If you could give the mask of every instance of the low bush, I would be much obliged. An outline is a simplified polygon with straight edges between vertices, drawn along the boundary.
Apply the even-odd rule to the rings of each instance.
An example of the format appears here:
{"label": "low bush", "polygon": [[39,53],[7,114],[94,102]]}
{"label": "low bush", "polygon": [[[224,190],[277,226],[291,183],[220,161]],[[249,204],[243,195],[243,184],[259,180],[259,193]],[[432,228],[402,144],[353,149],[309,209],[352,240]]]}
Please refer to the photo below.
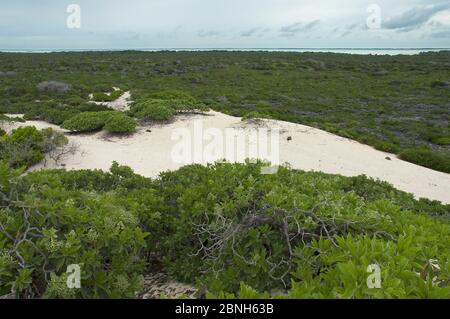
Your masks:
{"label": "low bush", "polygon": [[111,133],[117,133],[121,134],[126,133],[131,133],[135,131],[138,124],[137,123],[134,119],[122,113],[118,113],[113,115],[106,121],[104,128],[107,131]]}
{"label": "low bush", "polygon": [[[362,176],[352,178],[313,172],[304,172],[282,167],[273,175],[261,175],[262,163],[195,165],[186,166],[177,171],[163,173],[156,181],[136,175],[130,168],[114,164],[109,172],[95,171],[41,171],[24,175],[2,163],[0,169],[0,295],[8,293],[13,289],[17,297],[98,298],[133,298],[141,286],[146,264],[162,267],[178,280],[196,285],[207,297],[242,298],[449,298],[449,270],[450,206],[424,200],[418,201],[411,195],[397,190],[387,183],[377,182]],[[66,283],[68,265],[81,266],[81,289],[68,289]],[[366,283],[371,270],[380,268],[382,289],[370,289]]]}
{"label": "low bush", "polygon": [[160,100],[152,99],[135,103],[130,110],[129,114],[145,121],[167,121],[173,118],[176,112],[172,107],[172,102],[165,100]]}
{"label": "low bush", "polygon": [[144,120],[159,121],[166,121],[171,119],[175,114],[180,113],[205,112],[210,109],[204,104],[198,101],[187,93],[179,91],[172,91],[170,90],[146,95],[145,97],[141,98],[131,107],[130,114],[135,116]]}
{"label": "low bush", "polygon": [[64,122],[61,126],[62,128],[67,129],[74,132],[90,132],[100,130],[103,128],[113,112],[84,112],[72,117]]}
{"label": "low bush", "polygon": [[32,103],[28,106],[24,115],[24,119],[29,120],[40,120],[48,122],[53,124],[60,125],[65,121],[83,112],[95,112],[112,111],[107,107],[102,105],[98,105],[91,103],[83,103],[75,105],[71,105],[59,103],[54,101],[47,102],[38,102]]}
{"label": "low bush", "polygon": [[0,160],[1,160],[7,163],[12,167],[18,167],[22,166],[29,167],[39,162],[44,158],[45,154],[50,152],[57,148],[67,144],[68,142],[67,138],[61,133],[54,131],[50,128],[39,131],[35,127],[27,126],[19,128],[13,130],[10,135],[5,134],[0,137]]}
{"label": "low bush", "polygon": [[111,102],[116,100],[121,96],[122,96],[124,92],[120,90],[113,90],[111,93],[107,94],[108,93],[98,92],[93,94],[93,100],[99,102]]}
{"label": "low bush", "polygon": [[[0,162],[0,190],[2,195],[9,194],[0,198],[0,253],[0,296],[13,291],[18,298],[133,298],[142,286],[143,280],[141,274],[144,268],[143,252],[147,233],[140,228],[138,217],[121,204],[116,202],[115,196],[109,193],[99,194],[78,189],[68,190],[59,179],[63,172],[55,174],[42,173],[32,174],[23,179],[19,179],[20,171],[11,170],[4,164]],[[79,267],[81,276],[81,289],[70,289],[67,284],[71,264]],[[113,179],[121,178],[113,175]],[[15,236],[18,240],[10,240]]]}
{"label": "low bush", "polygon": [[[157,231],[165,268],[179,280],[194,283],[214,296],[227,296],[222,292],[239,293],[242,282],[267,296],[275,291],[284,291],[283,296],[295,298],[401,298],[409,297],[424,298],[445,297],[449,294],[448,253],[443,252],[448,245],[450,206],[415,201],[412,196],[398,191],[388,184],[371,181],[364,177],[348,178],[317,173],[305,173],[282,168],[275,175],[260,175],[261,165],[217,164],[207,168],[195,165],[164,174],[155,182],[158,196],[163,200],[154,208],[164,216],[164,225]],[[383,289],[371,289],[367,288],[368,268],[371,264],[380,265]],[[438,206],[447,219],[435,219],[430,217]]]}
{"label": "low bush", "polygon": [[403,151],[399,154],[399,158],[404,160],[410,162],[426,167],[443,172],[450,173],[450,157],[449,152],[440,152],[432,151],[426,148],[411,148]]}

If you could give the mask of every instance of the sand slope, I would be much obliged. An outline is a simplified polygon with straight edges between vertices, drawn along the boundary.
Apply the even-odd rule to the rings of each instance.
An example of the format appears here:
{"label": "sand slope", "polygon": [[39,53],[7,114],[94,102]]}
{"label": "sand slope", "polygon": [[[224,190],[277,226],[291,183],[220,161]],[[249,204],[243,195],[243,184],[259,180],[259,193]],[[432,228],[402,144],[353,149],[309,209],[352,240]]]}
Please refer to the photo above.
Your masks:
{"label": "sand slope", "polygon": [[[129,137],[111,137],[102,132],[85,135],[69,135],[69,140],[79,145],[79,151],[60,162],[68,169],[99,169],[108,170],[113,161],[130,166],[136,173],[149,177],[156,177],[161,171],[174,170],[184,165],[173,161],[172,151],[177,142],[171,139],[175,129],[186,128],[193,132],[193,123],[201,121],[204,129],[215,128],[222,131],[231,127],[240,128],[240,134],[248,135],[252,127],[258,126],[281,129],[280,140],[280,163],[288,162],[294,168],[310,171],[320,171],[348,176],[365,175],[389,182],[399,189],[413,194],[417,197],[422,197],[450,203],[450,174],[435,171],[400,160],[394,155],[376,150],[369,146],[313,128],[297,124],[271,120],[265,120],[258,124],[244,123],[239,118],[212,111],[205,115],[179,115],[173,123],[162,125],[154,125],[139,128],[137,133]],[[33,125],[38,128],[51,127],[59,130],[56,126],[37,121],[31,121],[26,123],[18,123],[14,125]],[[54,163],[49,162],[46,167],[57,167]],[[44,165],[40,164],[32,169],[42,169]]]}

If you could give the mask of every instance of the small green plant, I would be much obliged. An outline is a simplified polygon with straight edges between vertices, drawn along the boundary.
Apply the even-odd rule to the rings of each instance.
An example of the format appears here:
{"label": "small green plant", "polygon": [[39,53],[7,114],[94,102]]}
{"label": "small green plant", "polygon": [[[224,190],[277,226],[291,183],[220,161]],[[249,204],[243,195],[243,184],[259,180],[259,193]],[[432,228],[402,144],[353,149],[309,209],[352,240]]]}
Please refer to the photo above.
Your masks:
{"label": "small green plant", "polygon": [[104,128],[107,131],[111,133],[119,133],[117,134],[131,133],[135,131],[137,126],[137,121],[132,118],[122,113],[118,113],[113,115],[106,121]]}
{"label": "small green plant", "polygon": [[90,132],[100,130],[105,126],[106,122],[110,117],[112,112],[85,112],[74,116],[64,122],[61,126],[62,128],[67,129],[71,131],[78,132]]}
{"label": "small green plant", "polygon": [[144,120],[159,121],[167,121],[173,118],[176,112],[172,107],[172,103],[166,100],[162,100],[150,99],[152,100],[147,100],[140,102],[134,104],[131,109],[130,114]]}
{"label": "small green plant", "polygon": [[120,90],[113,90],[111,93],[107,94],[108,93],[98,92],[93,94],[93,100],[99,102],[111,102],[116,100],[121,96],[122,96],[124,92]]}

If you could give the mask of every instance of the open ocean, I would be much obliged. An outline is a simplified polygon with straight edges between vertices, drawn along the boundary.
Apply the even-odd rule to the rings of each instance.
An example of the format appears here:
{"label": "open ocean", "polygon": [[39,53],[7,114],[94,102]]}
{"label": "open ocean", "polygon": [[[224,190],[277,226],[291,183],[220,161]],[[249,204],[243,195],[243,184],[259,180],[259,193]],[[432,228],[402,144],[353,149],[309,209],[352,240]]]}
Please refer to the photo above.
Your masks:
{"label": "open ocean", "polygon": [[415,55],[424,52],[428,52],[449,51],[450,48],[119,48],[113,49],[0,49],[0,52],[32,53],[68,52],[81,52],[104,51],[128,51],[126,50],[153,52],[162,51],[188,51],[192,52],[201,51],[257,51],[264,52],[262,51],[273,52],[324,52],[350,54],[359,54],[366,55],[370,54],[375,55]]}

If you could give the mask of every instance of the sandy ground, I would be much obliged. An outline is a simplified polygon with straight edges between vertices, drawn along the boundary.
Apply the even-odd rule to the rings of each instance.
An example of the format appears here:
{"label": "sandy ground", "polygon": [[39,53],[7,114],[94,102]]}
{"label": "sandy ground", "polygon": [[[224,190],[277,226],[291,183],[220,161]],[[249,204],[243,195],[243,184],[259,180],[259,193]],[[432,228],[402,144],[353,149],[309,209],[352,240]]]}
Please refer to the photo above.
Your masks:
{"label": "sandy ground", "polygon": [[[109,107],[117,111],[126,111],[130,109],[130,103],[131,103],[130,99],[131,95],[129,91],[125,92],[117,99],[113,101],[109,102],[100,102],[92,101],[89,103],[93,103],[99,105],[104,105]],[[93,94],[90,94],[89,97],[91,99],[93,98]],[[119,90],[119,88],[114,88],[115,90]]]}
{"label": "sandy ground", "polygon": [[[149,177],[156,177],[161,171],[174,170],[190,162],[200,162],[204,164],[225,157],[218,152],[218,158],[195,158],[195,154],[202,153],[194,150],[207,148],[208,141],[201,142],[202,145],[196,145],[189,161],[183,163],[174,159],[174,151],[181,141],[172,139],[180,129],[185,129],[184,134],[195,136],[196,126],[202,125],[204,132],[211,128],[215,129],[215,133],[225,132],[227,128],[237,128],[240,136],[249,137],[255,128],[270,128],[272,132],[280,128],[279,141],[279,153],[280,163],[288,163],[294,168],[309,171],[319,171],[348,176],[365,175],[391,183],[398,189],[411,193],[418,197],[422,197],[450,203],[450,174],[435,171],[400,160],[394,155],[376,150],[369,146],[313,128],[297,124],[271,120],[264,120],[258,123],[242,122],[240,118],[230,116],[216,112],[210,112],[206,115],[179,115],[174,122],[162,125],[152,125],[140,127],[134,135],[125,137],[108,136],[103,132],[79,135],[68,134],[70,142],[78,145],[79,149],[75,155],[70,155],[57,165],[48,160],[46,168],[63,167],[70,169],[97,169],[108,170],[113,161],[130,166],[136,173]],[[52,127],[57,130],[59,127],[35,120],[24,123],[17,123],[13,126],[33,125],[39,128]],[[246,145],[249,149],[253,142],[246,140]],[[43,168],[44,164],[39,164],[34,170]]]}

